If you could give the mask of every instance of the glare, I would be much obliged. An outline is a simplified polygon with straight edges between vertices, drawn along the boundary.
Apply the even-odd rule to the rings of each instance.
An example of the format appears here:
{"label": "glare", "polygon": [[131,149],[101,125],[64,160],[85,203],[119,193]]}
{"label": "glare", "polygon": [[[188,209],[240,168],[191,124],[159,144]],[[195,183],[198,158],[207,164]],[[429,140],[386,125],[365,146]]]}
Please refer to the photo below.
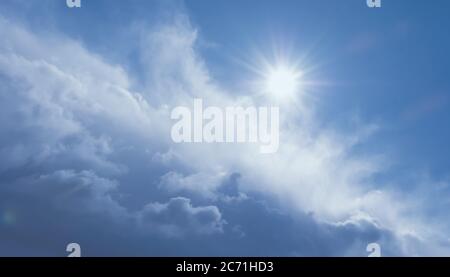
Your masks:
{"label": "glare", "polygon": [[269,93],[276,98],[281,99],[293,97],[297,93],[299,89],[300,83],[301,73],[295,70],[293,70],[285,66],[277,66],[276,68],[270,69],[266,77],[266,88]]}

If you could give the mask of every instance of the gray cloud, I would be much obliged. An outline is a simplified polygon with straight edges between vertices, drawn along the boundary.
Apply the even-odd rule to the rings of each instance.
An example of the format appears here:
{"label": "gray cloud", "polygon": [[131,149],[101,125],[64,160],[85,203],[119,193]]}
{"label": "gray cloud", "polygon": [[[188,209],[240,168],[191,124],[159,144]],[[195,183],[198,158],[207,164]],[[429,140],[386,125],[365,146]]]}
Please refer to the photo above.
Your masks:
{"label": "gray cloud", "polygon": [[210,234],[218,232],[223,232],[223,225],[227,223],[222,218],[222,216],[218,208],[214,206],[194,207],[189,199],[181,197],[171,199],[166,203],[153,203],[146,205],[141,214],[141,224],[147,226],[151,230],[154,226],[162,233],[170,237],[179,237],[186,233]]}
{"label": "gray cloud", "polygon": [[136,38],[141,44],[138,56],[147,77],[139,92],[125,69],[90,51],[79,42],[60,35],[37,35],[17,23],[0,17],[0,36],[4,39],[0,47],[0,209],[1,219],[0,240],[7,248],[0,248],[0,255],[60,255],[65,242],[78,241],[85,247],[88,255],[184,255],[365,255],[365,244],[376,240],[384,245],[387,254],[429,253],[424,250],[423,243],[431,240],[423,223],[406,215],[412,205],[394,199],[390,191],[372,191],[367,180],[380,169],[378,160],[360,159],[349,154],[352,146],[365,136],[366,126],[361,132],[349,137],[329,131],[316,130],[313,122],[286,124],[296,126],[299,130],[284,130],[285,140],[278,154],[264,158],[245,146],[224,145],[173,145],[169,139],[169,107],[189,103],[193,96],[203,97],[211,103],[253,103],[251,99],[235,99],[213,81],[195,46],[198,32],[191,27],[187,16],[175,16],[172,22],[141,31]]}

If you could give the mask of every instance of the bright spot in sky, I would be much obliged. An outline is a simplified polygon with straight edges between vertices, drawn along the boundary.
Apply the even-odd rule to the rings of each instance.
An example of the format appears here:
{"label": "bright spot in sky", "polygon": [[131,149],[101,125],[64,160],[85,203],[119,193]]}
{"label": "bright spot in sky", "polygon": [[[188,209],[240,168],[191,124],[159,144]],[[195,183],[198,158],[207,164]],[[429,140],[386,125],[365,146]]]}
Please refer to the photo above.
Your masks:
{"label": "bright spot in sky", "polygon": [[284,66],[279,66],[275,68],[270,69],[266,77],[266,88],[269,93],[279,99],[291,98],[299,90],[301,73]]}

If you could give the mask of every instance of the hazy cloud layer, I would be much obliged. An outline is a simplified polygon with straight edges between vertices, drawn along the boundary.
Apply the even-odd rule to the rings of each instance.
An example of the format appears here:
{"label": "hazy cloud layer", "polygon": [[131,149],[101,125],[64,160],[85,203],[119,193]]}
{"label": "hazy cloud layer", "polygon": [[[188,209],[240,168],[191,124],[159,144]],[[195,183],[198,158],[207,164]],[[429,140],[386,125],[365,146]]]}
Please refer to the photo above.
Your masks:
{"label": "hazy cloud layer", "polygon": [[[170,141],[170,110],[177,105],[192,105],[192,97],[201,97],[208,104],[264,104],[266,100],[252,98],[254,91],[243,91],[242,97],[231,94],[210,76],[205,61],[196,47],[199,32],[191,26],[187,16],[178,14],[168,21],[151,28],[137,28],[138,58],[145,79],[137,85],[124,68],[91,51],[80,42],[63,34],[36,34],[20,23],[0,17],[0,177],[0,210],[3,214],[0,226],[0,240],[6,247],[0,247],[0,255],[58,255],[65,243],[79,240],[89,255],[181,255],[185,254],[200,255],[366,255],[365,246],[374,241],[381,243],[386,255],[424,255],[449,253],[447,238],[434,226],[428,225],[424,216],[414,215],[413,211],[421,209],[419,194],[412,193],[400,199],[394,188],[387,190],[374,183],[372,176],[384,169],[384,157],[357,156],[351,150],[377,129],[373,124],[362,125],[350,134],[322,128],[314,115],[314,106],[308,105],[308,119],[296,120],[295,111],[286,106],[282,122],[280,151],[272,155],[261,155],[256,147],[244,145],[176,145]],[[97,241],[92,235],[101,236]]]}

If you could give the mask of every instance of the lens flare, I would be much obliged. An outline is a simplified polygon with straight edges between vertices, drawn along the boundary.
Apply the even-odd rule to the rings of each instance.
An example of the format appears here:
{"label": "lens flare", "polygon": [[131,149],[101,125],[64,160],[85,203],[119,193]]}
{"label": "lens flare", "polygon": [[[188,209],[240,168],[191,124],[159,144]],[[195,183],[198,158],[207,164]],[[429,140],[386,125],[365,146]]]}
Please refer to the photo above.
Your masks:
{"label": "lens flare", "polygon": [[271,70],[267,75],[266,84],[266,88],[268,92],[277,98],[283,99],[287,97],[288,98],[292,97],[299,89],[301,73],[290,69],[284,66],[279,66]]}

